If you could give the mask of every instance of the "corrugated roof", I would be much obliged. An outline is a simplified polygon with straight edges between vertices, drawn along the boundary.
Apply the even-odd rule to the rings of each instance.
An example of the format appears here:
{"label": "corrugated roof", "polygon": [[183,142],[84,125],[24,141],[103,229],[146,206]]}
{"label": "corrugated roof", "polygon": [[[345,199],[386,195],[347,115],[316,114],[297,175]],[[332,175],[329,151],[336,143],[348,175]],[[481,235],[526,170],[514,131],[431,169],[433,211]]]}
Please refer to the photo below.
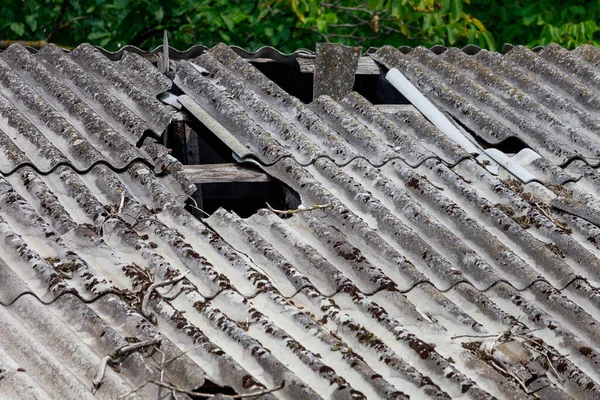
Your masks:
{"label": "corrugated roof", "polygon": [[[152,379],[191,390],[209,380],[245,393],[286,382],[285,388],[263,397],[289,398],[530,398],[535,390],[540,398],[598,398],[600,229],[595,224],[597,178],[592,148],[585,153],[579,137],[595,140],[578,121],[594,121],[593,100],[562,102],[567,111],[555,111],[548,95],[565,96],[555,75],[535,75],[522,67],[480,73],[501,89],[480,85],[469,63],[484,57],[483,50],[473,56],[450,49],[438,55],[419,49],[406,53],[385,47],[373,57],[397,68],[444,110],[452,114],[451,99],[478,96],[468,117],[453,114],[460,122],[492,144],[515,135],[544,157],[531,157],[525,152],[514,158],[537,178],[526,185],[464,151],[413,109],[383,112],[355,92],[338,102],[324,96],[307,105],[286,93],[227,46],[220,45],[192,60],[178,62],[174,81],[185,94],[180,101],[198,114],[243,161],[256,163],[299,193],[306,211],[284,218],[265,208],[246,220],[222,208],[202,222],[181,208],[191,188],[163,147],[154,143],[135,147],[147,130],[162,133],[175,110],[155,100],[157,94],[171,87],[171,82],[140,56],[124,51],[115,62],[87,45],[67,54],[52,46],[34,55],[15,45],[0,55],[1,150],[8,156],[0,167],[1,302],[15,304],[0,308],[0,397],[93,398],[91,389],[103,357],[132,342],[161,338],[160,347],[131,353],[115,368],[109,366],[95,397],[112,398],[126,395]],[[531,94],[514,94],[523,101],[504,111],[500,98],[515,88]],[[148,383],[130,397],[155,398],[158,388]],[[180,277],[184,279],[154,291],[154,285]],[[592,55],[586,55],[584,72],[590,77]],[[525,78],[509,87],[509,72]],[[448,67],[451,54],[465,63]],[[507,63],[516,47],[497,59]],[[470,75],[462,80],[452,80],[456,74]],[[544,50],[531,57],[542,59]]]}
{"label": "corrugated roof", "polygon": [[[125,343],[154,336],[156,330],[123,299],[113,295],[88,304],[73,294],[89,299],[114,283],[116,287],[127,288],[132,284],[129,276],[152,262],[159,264],[164,259],[117,215],[137,224],[146,223],[160,207],[176,206],[175,199],[182,203],[190,189],[189,184],[176,170],[182,166],[160,145],[140,141],[145,135],[156,136],[166,128],[174,111],[155,99],[157,94],[171,87],[171,82],[138,55],[125,54],[119,62],[111,62],[90,46],[82,45],[68,55],[53,45],[34,55],[21,46],[14,45],[0,55],[0,224],[0,299],[4,304],[22,295],[12,306],[0,308],[0,398],[92,398],[91,383],[97,372],[100,359]],[[136,388],[152,370],[140,354],[133,354],[124,362],[121,375],[109,370],[97,397],[113,398]],[[188,359],[180,358],[172,375],[183,382],[203,382],[202,370]],[[164,342],[173,355],[177,353],[175,344]],[[140,391],[147,396],[157,391],[154,387]],[[46,305],[32,297],[32,292],[50,305]]]}
{"label": "corrugated roof", "polygon": [[[336,333],[344,342],[344,351],[359,355],[377,379],[355,379],[353,369],[363,370],[359,362],[349,368],[335,365],[337,346],[325,352],[320,344],[306,341],[306,328],[285,328],[288,334],[316,353],[366,397],[387,397],[394,388],[414,397],[432,396],[431,386],[451,397],[512,397],[527,396],[515,379],[508,379],[479,353],[464,349],[477,338],[451,339],[455,335],[494,335],[510,329],[536,331],[531,334],[553,349],[550,362],[564,383],[558,382],[543,355],[531,350],[527,357],[550,368],[546,375],[528,363],[518,374],[534,390],[549,384],[539,396],[596,398],[599,300],[597,227],[580,218],[556,211],[554,198],[576,203],[595,195],[577,173],[554,166],[569,160],[556,157],[552,143],[561,143],[560,152],[570,151],[561,136],[549,134],[520,114],[540,111],[544,105],[532,100],[520,109],[486,108],[481,119],[489,122],[501,112],[523,124],[512,124],[512,135],[529,139],[530,146],[545,156],[525,165],[538,179],[526,185],[504,175],[496,176],[432,126],[419,112],[405,110],[390,114],[381,112],[355,92],[338,102],[322,96],[307,106],[288,94],[223,45],[192,61],[179,63],[175,82],[238,141],[234,149],[247,148],[240,156],[257,161],[263,168],[299,192],[306,208],[314,204],[329,205],[326,211],[318,209],[282,219],[265,210],[245,220],[221,209],[208,220],[209,225],[263,268],[278,290],[302,310],[308,310],[326,331]],[[419,56],[434,65],[452,56],[466,60],[460,67],[453,67],[445,77],[458,85],[475,85],[465,75],[474,73],[467,63],[489,53],[481,51],[473,57],[452,48],[438,56],[421,48],[405,54],[387,47],[375,56],[390,67],[414,67]],[[426,78],[433,94],[452,102],[462,94],[429,70],[408,77],[423,90]],[[485,127],[473,126],[448,107],[463,124],[479,133]],[[596,171],[583,160],[573,162],[591,174]],[[485,98],[495,96],[487,87],[475,93]],[[490,55],[503,61],[522,49],[516,47],[505,56]],[[505,80],[496,73],[487,73],[487,80]],[[537,79],[537,86],[550,90],[545,79]],[[581,110],[592,121],[593,112]],[[515,369],[522,364],[513,359]]]}

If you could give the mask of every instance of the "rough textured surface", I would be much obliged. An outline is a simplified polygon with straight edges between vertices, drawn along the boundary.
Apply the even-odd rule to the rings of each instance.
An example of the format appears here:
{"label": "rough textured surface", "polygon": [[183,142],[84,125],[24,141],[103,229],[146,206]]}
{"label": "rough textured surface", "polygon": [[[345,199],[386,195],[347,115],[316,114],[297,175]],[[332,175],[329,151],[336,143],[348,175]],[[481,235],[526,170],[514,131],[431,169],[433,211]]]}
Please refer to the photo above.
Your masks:
{"label": "rough textured surface", "polygon": [[[0,306],[0,398],[46,399],[55,398],[76,399],[93,398],[91,387],[102,357],[131,342],[148,339],[160,334],[136,309],[135,297],[107,295],[89,304],[88,300],[108,287],[139,289],[144,286],[145,270],[152,263],[160,280],[168,270],[154,244],[142,238],[134,229],[157,219],[156,213],[170,207],[179,210],[190,190],[189,183],[180,174],[181,165],[149,137],[141,143],[145,132],[163,133],[174,111],[156,100],[157,94],[171,87],[171,82],[157,72],[154,66],[137,55],[125,53],[120,61],[110,61],[90,46],[82,45],[69,54],[51,45],[35,55],[17,44],[0,53],[0,302],[7,305],[21,295],[11,306]],[[95,397],[114,399],[133,390],[150,378],[159,377],[152,363],[161,362],[155,351],[150,360],[148,353],[136,352],[122,361],[120,374],[110,367]],[[203,370],[188,357],[181,357],[164,370],[175,383],[201,385],[204,380]],[[164,340],[160,348],[171,357],[183,353],[172,341]],[[156,387],[147,386],[138,391],[137,397],[156,398]]]}
{"label": "rough textured surface", "polygon": [[313,97],[315,98],[326,95],[334,99],[339,100],[352,91],[354,85],[355,75],[361,53],[361,47],[353,47],[327,43],[318,43],[316,47],[316,53],[313,92]]}
{"label": "rough textured surface", "polygon": [[577,158],[584,159],[592,165],[599,165],[600,147],[597,134],[600,127],[599,110],[600,71],[594,61],[600,57],[600,51],[588,45],[582,46],[570,52],[557,45],[551,44],[536,53],[522,46],[513,47],[505,56],[484,50],[470,56],[457,49],[449,49],[438,55],[424,48],[417,48],[406,54],[390,47],[381,48],[373,57],[389,68],[396,67],[426,95],[440,107],[489,144],[498,145],[510,138],[517,138],[556,164],[564,165]]}
{"label": "rough textured surface", "polygon": [[[384,114],[355,92],[338,101],[323,95],[308,106],[287,94],[227,47],[220,45],[191,62],[205,70],[204,74],[185,60],[177,68],[179,86],[228,130],[233,137],[249,149],[253,161],[300,193],[305,209],[315,204],[329,206],[283,218],[266,209],[245,220],[222,209],[211,216],[206,222],[269,279],[264,291],[284,297],[290,314],[277,312],[256,292],[240,290],[256,310],[265,315],[367,398],[386,398],[396,394],[409,397],[531,398],[534,390],[542,398],[597,398],[600,373],[598,364],[600,308],[600,265],[599,228],[593,224],[592,209],[598,211],[596,171],[586,160],[573,160],[566,168],[549,148],[564,141],[559,134],[538,136],[531,146],[543,156],[532,161],[523,155],[514,158],[537,179],[524,185],[503,170],[476,160],[434,128],[420,114],[406,109]],[[442,51],[425,56],[438,64],[454,53],[468,61],[482,56],[480,52]],[[506,137],[537,131],[529,117],[512,126]],[[324,398],[332,395],[298,368],[293,371]],[[500,345],[498,338],[510,330],[514,333],[534,331],[526,338]],[[388,48],[390,60],[418,58],[425,50],[415,49],[407,54]],[[217,297],[209,303],[234,314],[233,305]],[[445,86],[439,92],[451,101],[462,93]],[[447,73],[449,77],[469,70],[466,64]],[[510,111],[515,122],[524,111],[515,107]],[[481,121],[502,127],[483,112]],[[581,118],[593,119],[593,113],[582,110]],[[478,92],[481,97],[492,96],[488,89]],[[273,351],[286,364],[286,354]],[[501,134],[503,129],[489,129],[488,133]],[[438,76],[422,73],[423,80]],[[457,118],[467,126],[469,118]],[[539,85],[549,89],[544,79]]]}
{"label": "rough textured surface", "polygon": [[[84,46],[69,55],[51,48],[34,55],[16,46],[1,54],[0,149],[6,156],[0,166],[0,332],[0,398],[119,398],[154,378],[191,390],[209,380],[245,393],[286,382],[285,388],[263,398],[302,399],[534,398],[530,391],[545,399],[598,398],[600,334],[600,228],[596,226],[598,174],[589,159],[574,159],[564,166],[540,137],[540,158],[515,157],[537,180],[525,185],[471,156],[436,129],[414,109],[383,113],[355,92],[338,101],[323,95],[308,106],[286,93],[227,46],[220,45],[193,60],[177,62],[177,81],[182,90],[250,152],[247,158],[298,191],[306,210],[315,204],[328,206],[283,218],[264,208],[245,220],[222,208],[202,222],[181,208],[189,190],[165,148],[156,144],[133,147],[146,126],[160,125],[172,109],[153,100],[169,83],[138,55],[122,52],[115,62]],[[107,369],[103,383],[93,396],[91,386],[102,357],[133,341],[161,338],[160,348],[136,352]],[[581,70],[593,77],[595,53],[583,49]],[[128,398],[157,398],[157,386],[149,383]],[[150,286],[188,272],[180,282],[149,292]],[[509,330],[520,339],[503,344]],[[160,112],[148,117],[145,110],[156,106]],[[548,134],[547,140],[564,140],[557,134]],[[390,50],[390,61],[402,57]]]}

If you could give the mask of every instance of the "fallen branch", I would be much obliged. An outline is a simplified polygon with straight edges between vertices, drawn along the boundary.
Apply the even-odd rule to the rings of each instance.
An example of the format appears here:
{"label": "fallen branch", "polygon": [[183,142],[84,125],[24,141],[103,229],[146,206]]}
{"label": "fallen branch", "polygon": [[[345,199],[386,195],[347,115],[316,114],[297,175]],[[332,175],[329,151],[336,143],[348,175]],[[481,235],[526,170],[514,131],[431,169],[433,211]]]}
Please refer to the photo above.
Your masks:
{"label": "fallen branch", "polygon": [[210,218],[210,214],[209,214],[200,208],[199,208],[197,203],[195,199],[193,197],[189,196],[186,196],[195,204],[193,205],[188,203],[188,206],[195,209],[199,211],[205,215]]}
{"label": "fallen branch", "polygon": [[98,371],[95,377],[92,382],[92,394],[95,394],[98,389],[101,385],[102,384],[105,373],[106,367],[108,363],[111,359],[111,355],[106,355],[108,356],[103,357],[99,366]]}
{"label": "fallen branch", "polygon": [[513,332],[513,328],[517,325],[514,325],[498,335],[486,334],[488,335],[456,335],[450,339],[464,338],[493,339],[492,345],[482,349],[484,341],[480,346],[479,351],[485,353],[486,360],[489,357],[488,363],[495,369],[507,376],[510,376],[522,389],[526,394],[531,395],[537,398],[536,392],[537,392],[549,386],[547,385],[532,391],[528,389],[524,380],[514,372],[504,368],[496,362],[493,355],[496,350],[497,345],[513,341],[519,342],[527,349],[544,357],[549,366],[545,371],[551,370],[560,383],[564,382],[553,365],[550,356],[559,357],[566,357],[547,345],[534,338],[531,334],[536,331],[543,328],[531,329],[526,329],[521,332]]}
{"label": "fallen branch", "polygon": [[146,347],[159,345],[163,339],[155,338],[154,339],[126,345],[116,349],[113,353],[102,358],[96,375],[92,382],[92,394],[95,394],[96,392],[102,384],[106,369],[106,366],[110,363],[112,365],[120,363],[123,359],[133,352]]}
{"label": "fallen branch", "polygon": [[537,202],[533,202],[533,203],[545,217],[564,231],[567,231],[571,229],[567,227],[554,218],[544,209],[542,205],[538,204]]}
{"label": "fallen branch", "polygon": [[153,283],[147,290],[143,297],[141,311],[143,316],[147,318],[152,321],[155,317],[154,313],[148,310],[148,305],[150,298],[152,294],[157,288],[170,285],[175,284],[182,280],[189,272],[188,270],[174,278],[169,280]]}
{"label": "fallen branch", "polygon": [[301,205],[295,210],[278,210],[271,207],[269,203],[266,203],[267,206],[269,210],[277,214],[282,215],[293,215],[298,213],[311,211],[321,209],[325,209],[330,207],[332,205],[328,204],[315,204],[311,207],[305,208],[305,207]]}

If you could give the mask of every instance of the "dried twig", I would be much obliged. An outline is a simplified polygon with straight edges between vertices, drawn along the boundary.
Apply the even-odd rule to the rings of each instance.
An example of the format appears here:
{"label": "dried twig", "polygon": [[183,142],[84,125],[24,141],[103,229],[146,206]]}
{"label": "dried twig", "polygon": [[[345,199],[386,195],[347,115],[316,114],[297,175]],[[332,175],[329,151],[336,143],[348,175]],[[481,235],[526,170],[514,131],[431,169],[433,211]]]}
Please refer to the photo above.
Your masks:
{"label": "dried twig", "polygon": [[144,382],[144,383],[129,392],[118,397],[117,399],[123,399],[128,397],[136,393],[150,383],[151,382]]}
{"label": "dried twig", "polygon": [[295,210],[278,210],[271,207],[269,203],[266,203],[267,206],[269,210],[277,214],[282,215],[293,215],[298,213],[311,211],[319,209],[325,209],[330,207],[332,205],[328,204],[314,204],[313,206],[306,208],[301,205]]}
{"label": "dried twig", "polygon": [[123,359],[133,352],[149,346],[156,346],[161,343],[162,339],[158,338],[139,342],[122,346],[123,347],[118,348],[110,355],[103,357],[99,365],[97,373],[92,382],[92,392],[94,395],[102,384],[106,369],[106,367],[109,363],[114,364],[120,363]]}
{"label": "dried twig", "polygon": [[123,210],[124,205],[125,201],[125,193],[126,192],[122,191],[121,196],[121,198],[119,206],[117,212],[117,214],[120,214]]}
{"label": "dried twig", "polygon": [[195,204],[193,205],[188,203],[188,206],[199,211],[205,215],[206,217],[210,217],[210,214],[209,214],[200,208],[199,208],[197,203],[195,199],[193,197],[189,196],[186,196]]}
{"label": "dried twig", "polygon": [[197,346],[183,352],[180,354],[163,363],[163,368],[164,368],[168,367],[171,363],[185,355],[193,351],[201,348],[203,346]]}
{"label": "dried twig", "polygon": [[456,335],[451,337],[451,341],[452,340],[460,338],[480,338],[480,339],[497,337],[499,335],[494,334],[486,335],[470,335],[466,334],[464,335]]}
{"label": "dried twig", "polygon": [[92,382],[92,394],[95,394],[98,389],[101,385],[102,384],[105,373],[106,367],[108,363],[111,359],[111,355],[106,355],[108,356],[103,357],[100,364],[96,375]]}
{"label": "dried twig", "polygon": [[535,205],[544,216],[560,228],[565,231],[569,229],[569,228],[565,226],[551,216],[549,214],[543,207],[543,206],[538,203],[534,201],[533,200],[533,205]]}
{"label": "dried twig", "polygon": [[149,287],[143,297],[141,311],[143,316],[151,320],[155,318],[154,314],[148,309],[148,304],[151,296],[155,289],[161,287],[170,285],[175,284],[182,280],[189,272],[189,270],[183,273],[172,279],[154,283]]}
{"label": "dried twig", "polygon": [[550,355],[557,357],[566,357],[530,335],[543,328],[531,329],[525,329],[524,331],[516,333],[512,331],[516,325],[510,326],[510,328],[498,335],[456,335],[450,339],[465,338],[494,339],[491,347],[482,350],[484,353],[489,354],[490,359],[489,362],[491,366],[506,375],[512,377],[527,394],[537,397],[535,393],[549,386],[549,384],[533,391],[529,390],[524,380],[514,373],[501,366],[494,360],[493,355],[497,345],[513,341],[517,341],[529,350],[539,354],[545,358],[549,366],[546,370],[550,369],[561,384],[564,380],[560,376],[553,365]]}
{"label": "dried twig", "polygon": [[231,395],[227,396],[232,399],[239,399],[252,397],[257,396],[259,396],[277,391],[283,389],[285,385],[285,381],[281,381],[283,382],[277,387],[270,389],[266,389],[255,392],[247,393],[245,394]]}
{"label": "dried twig", "polygon": [[491,362],[492,367],[493,367],[504,374],[507,375],[511,376],[519,385],[526,394],[532,394],[532,393],[527,387],[525,383],[519,376],[504,368],[499,365],[493,360]]}
{"label": "dried twig", "polygon": [[529,344],[525,341],[524,343],[523,341],[523,345],[531,351],[533,351],[545,357],[550,369],[551,369],[554,375],[559,381],[559,382],[563,383],[564,381],[560,376],[557,371],[553,365],[551,360],[548,354],[541,351],[535,348]]}

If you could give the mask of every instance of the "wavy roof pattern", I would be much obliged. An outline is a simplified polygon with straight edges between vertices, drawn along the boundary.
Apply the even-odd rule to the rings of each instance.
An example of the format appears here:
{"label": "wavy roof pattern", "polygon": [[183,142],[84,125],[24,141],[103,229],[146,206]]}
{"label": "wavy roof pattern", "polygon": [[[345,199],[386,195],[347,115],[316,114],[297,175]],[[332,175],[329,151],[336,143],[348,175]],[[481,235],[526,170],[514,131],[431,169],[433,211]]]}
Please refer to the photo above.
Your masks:
{"label": "wavy roof pattern", "polygon": [[[0,164],[0,378],[0,397],[47,398],[157,398],[160,382],[190,391],[211,381],[243,393],[286,386],[261,398],[305,399],[452,398],[598,398],[600,376],[600,235],[598,193],[596,109],[597,50],[585,46],[572,52],[550,45],[536,53],[517,46],[503,55],[482,51],[381,49],[369,54],[388,68],[398,68],[419,89],[478,138],[483,149],[517,136],[526,146],[512,159],[536,178],[523,183],[499,166],[468,153],[432,125],[417,109],[379,108],[354,91],[338,102],[323,95],[307,105],[284,91],[228,46],[220,45],[177,63],[173,82],[140,55],[124,49],[117,58],[84,44],[69,54],[51,46],[35,55],[16,45],[0,54],[0,150],[5,156]],[[165,129],[176,110],[155,98],[174,85],[185,94],[178,98],[185,109],[211,120],[215,133],[244,162],[252,162],[299,193],[304,208],[285,218],[266,208],[246,219],[222,208],[201,221],[184,210],[183,203],[193,189],[165,148],[150,141]],[[151,343],[122,357],[118,351],[133,343]],[[108,354],[107,367],[98,385],[98,369]]]}

